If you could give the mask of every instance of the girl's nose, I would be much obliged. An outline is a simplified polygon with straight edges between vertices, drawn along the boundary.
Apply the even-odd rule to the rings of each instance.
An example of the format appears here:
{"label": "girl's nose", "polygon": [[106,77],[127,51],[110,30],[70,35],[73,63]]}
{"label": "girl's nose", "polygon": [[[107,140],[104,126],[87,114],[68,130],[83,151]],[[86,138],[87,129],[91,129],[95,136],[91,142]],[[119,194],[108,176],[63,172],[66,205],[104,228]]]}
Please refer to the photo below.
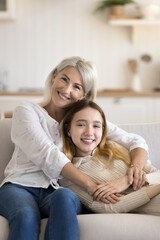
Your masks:
{"label": "girl's nose", "polygon": [[85,131],[85,134],[88,136],[92,136],[93,134],[93,128],[90,126],[88,126]]}

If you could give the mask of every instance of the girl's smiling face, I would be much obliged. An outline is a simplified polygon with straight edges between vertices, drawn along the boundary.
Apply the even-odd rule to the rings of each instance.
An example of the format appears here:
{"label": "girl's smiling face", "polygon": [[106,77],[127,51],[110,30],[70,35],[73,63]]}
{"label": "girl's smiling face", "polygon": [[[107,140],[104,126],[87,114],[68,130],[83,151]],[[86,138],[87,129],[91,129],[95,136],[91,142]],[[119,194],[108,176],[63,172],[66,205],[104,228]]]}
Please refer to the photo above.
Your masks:
{"label": "girl's smiling face", "polygon": [[76,113],[75,114],[71,122],[71,126],[69,131],[68,134],[71,138],[76,147],[76,156],[84,157],[83,156],[91,155],[93,150],[95,149],[100,142],[102,137],[103,129],[103,120],[101,115],[98,110],[94,109],[90,107],[86,107],[88,108],[83,109]]}

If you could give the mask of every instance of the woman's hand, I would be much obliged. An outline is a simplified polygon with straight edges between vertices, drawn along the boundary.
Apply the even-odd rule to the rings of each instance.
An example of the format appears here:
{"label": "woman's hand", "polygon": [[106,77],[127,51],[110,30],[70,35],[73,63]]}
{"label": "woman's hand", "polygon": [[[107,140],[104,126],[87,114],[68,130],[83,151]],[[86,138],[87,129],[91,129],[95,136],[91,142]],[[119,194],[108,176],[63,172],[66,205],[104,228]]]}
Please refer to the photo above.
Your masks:
{"label": "woman's hand", "polygon": [[127,175],[113,181],[103,182],[97,182],[98,185],[96,190],[93,195],[93,199],[97,201],[101,200],[104,201],[104,199],[108,200],[108,197],[112,195],[110,194],[115,194],[120,193],[128,188],[130,185],[128,181],[128,177]]}
{"label": "woman's hand", "polygon": [[145,183],[146,179],[146,173],[141,169],[139,165],[131,165],[127,172],[128,178],[129,183],[133,185],[133,189],[136,190],[140,189]]}
{"label": "woman's hand", "polygon": [[140,189],[144,184],[145,183],[146,175],[144,171],[143,172],[143,167],[145,166],[147,162],[148,156],[147,152],[144,149],[140,148],[135,148],[130,152],[132,161],[131,164],[130,168],[129,168],[127,173],[128,175],[128,179],[129,183],[133,185],[133,189],[136,190]]}

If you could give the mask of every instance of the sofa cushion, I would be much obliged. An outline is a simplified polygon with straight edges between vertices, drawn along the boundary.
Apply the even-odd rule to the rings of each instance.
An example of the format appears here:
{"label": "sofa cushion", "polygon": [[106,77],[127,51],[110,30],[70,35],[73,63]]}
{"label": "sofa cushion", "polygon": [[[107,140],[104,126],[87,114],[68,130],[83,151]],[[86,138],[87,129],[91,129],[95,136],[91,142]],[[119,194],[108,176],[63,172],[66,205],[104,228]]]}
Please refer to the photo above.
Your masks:
{"label": "sofa cushion", "polygon": [[128,132],[139,134],[141,136],[145,139],[148,145],[149,149],[149,158],[152,164],[153,165],[158,168],[160,169],[160,146],[160,123],[146,123],[144,124],[132,124],[118,125],[122,128]]}
{"label": "sofa cushion", "polygon": [[11,141],[11,136],[10,138],[11,130],[11,119],[1,119],[0,122],[0,184],[4,178],[4,170],[7,164],[11,158],[14,149],[14,145]]}
{"label": "sofa cushion", "polygon": [[[107,240],[105,239],[112,240],[134,240],[138,239],[143,240],[160,240],[160,232],[159,230],[160,220],[159,216],[154,216],[138,214],[90,214],[86,215],[78,215],[79,231],[79,240],[91,240],[89,239],[95,240],[99,239],[100,240]],[[0,225],[1,227],[0,240],[7,240],[8,232],[9,232],[8,221],[0,216]],[[45,228],[47,221],[47,219],[42,219],[41,224],[41,232],[39,240],[44,240],[44,236]]]}

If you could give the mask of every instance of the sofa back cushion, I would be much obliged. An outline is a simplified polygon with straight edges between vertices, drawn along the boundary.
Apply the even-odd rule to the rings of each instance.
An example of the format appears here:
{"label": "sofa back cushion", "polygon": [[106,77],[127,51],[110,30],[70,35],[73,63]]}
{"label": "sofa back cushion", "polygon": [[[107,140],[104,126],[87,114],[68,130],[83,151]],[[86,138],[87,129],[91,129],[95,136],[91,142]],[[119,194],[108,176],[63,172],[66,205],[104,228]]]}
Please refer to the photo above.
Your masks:
{"label": "sofa back cushion", "polygon": [[153,165],[158,168],[160,169],[160,123],[156,122],[154,123],[149,123],[133,124],[129,124],[119,125],[119,127],[120,127],[128,132],[133,133],[139,134],[141,136],[145,139],[148,145],[149,149],[149,158],[152,164]]}
{"label": "sofa back cushion", "polygon": [[14,149],[14,145],[11,141],[11,136],[10,138],[11,130],[11,119],[1,119],[0,122],[0,184],[4,178],[4,170],[7,164],[11,158]]}

